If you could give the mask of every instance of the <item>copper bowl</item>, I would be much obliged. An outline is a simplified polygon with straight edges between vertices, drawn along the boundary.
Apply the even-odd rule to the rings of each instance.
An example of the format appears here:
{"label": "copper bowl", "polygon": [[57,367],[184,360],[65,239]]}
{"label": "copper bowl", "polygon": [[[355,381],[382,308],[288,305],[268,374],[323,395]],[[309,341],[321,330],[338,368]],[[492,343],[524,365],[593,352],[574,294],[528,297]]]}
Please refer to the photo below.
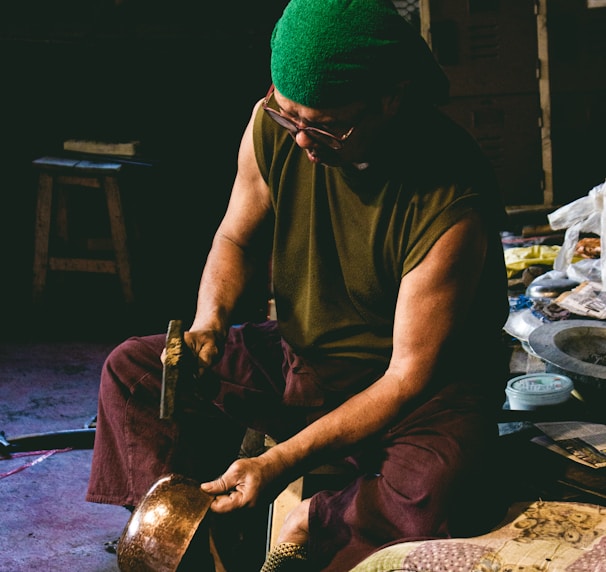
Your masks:
{"label": "copper bowl", "polygon": [[169,474],[158,479],[152,486],[134,510],[119,540],[117,549],[118,567],[123,572],[175,572],[179,565],[199,525],[207,513],[213,497],[202,491],[198,482],[181,475]]}

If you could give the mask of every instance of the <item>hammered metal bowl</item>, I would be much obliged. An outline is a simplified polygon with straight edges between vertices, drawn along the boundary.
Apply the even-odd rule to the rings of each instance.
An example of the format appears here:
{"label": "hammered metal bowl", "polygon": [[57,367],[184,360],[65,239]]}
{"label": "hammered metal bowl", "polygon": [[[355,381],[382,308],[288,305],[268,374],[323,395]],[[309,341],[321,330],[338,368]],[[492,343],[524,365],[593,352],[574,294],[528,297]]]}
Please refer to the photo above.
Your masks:
{"label": "hammered metal bowl", "polygon": [[123,572],[175,572],[179,565],[197,529],[207,512],[212,501],[213,497],[201,490],[198,482],[181,475],[169,474],[157,480],[134,510],[119,540],[117,549],[118,567]]}

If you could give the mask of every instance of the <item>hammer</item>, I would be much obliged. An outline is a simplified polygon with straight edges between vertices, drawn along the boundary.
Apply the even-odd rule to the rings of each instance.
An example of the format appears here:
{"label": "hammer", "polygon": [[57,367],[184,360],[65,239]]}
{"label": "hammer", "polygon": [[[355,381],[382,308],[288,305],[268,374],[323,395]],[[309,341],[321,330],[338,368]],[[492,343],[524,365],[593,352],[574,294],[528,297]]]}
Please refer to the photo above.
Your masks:
{"label": "hammer", "polygon": [[166,337],[165,352],[165,356],[163,367],[160,407],[160,419],[173,419],[175,408],[175,398],[180,377],[183,375],[183,363],[188,352],[189,351],[184,341],[182,320],[170,320]]}
{"label": "hammer", "polygon": [[159,419],[173,419],[175,411],[176,396],[181,393],[188,394],[198,399],[212,400],[220,390],[218,380],[207,376],[203,384],[196,383],[196,375],[198,371],[198,364],[197,359],[185,342],[182,321],[178,320],[170,320],[168,327],[165,345],[165,356],[163,366]]}

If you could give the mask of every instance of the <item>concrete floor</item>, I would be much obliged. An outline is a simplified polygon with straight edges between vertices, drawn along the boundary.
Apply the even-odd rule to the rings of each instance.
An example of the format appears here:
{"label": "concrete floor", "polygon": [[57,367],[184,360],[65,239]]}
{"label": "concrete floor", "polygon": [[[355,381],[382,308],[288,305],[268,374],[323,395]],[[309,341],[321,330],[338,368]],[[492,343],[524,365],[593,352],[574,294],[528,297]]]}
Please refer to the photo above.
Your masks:
{"label": "concrete floor", "polygon": [[[15,572],[35,570],[70,572],[118,572],[116,556],[104,550],[104,543],[119,536],[130,514],[121,507],[88,503],[84,500],[92,455],[92,449],[78,449],[54,454],[45,458],[42,452],[33,455],[0,460],[0,493],[2,497],[0,528],[4,547],[0,561],[0,572]],[[0,343],[0,429],[9,441],[19,436],[43,432],[82,429],[96,413],[99,372],[104,359],[113,343],[52,342],[54,343]]]}
{"label": "concrete floor", "polygon": [[[105,550],[104,543],[118,539],[131,514],[121,507],[88,503],[84,499],[87,487],[92,457],[94,433],[80,440],[72,450],[50,454],[49,446],[38,446],[36,454],[24,456],[16,452],[8,459],[0,457],[0,532],[4,548],[0,562],[0,572],[16,572],[36,570],[51,572],[118,572],[117,556]],[[122,337],[110,342],[88,341],[71,342],[62,337],[62,341],[24,341],[16,343],[0,342],[0,431],[10,443],[18,443],[20,437],[44,433],[83,430],[96,415],[99,378],[104,359]],[[265,556],[267,520],[267,507],[262,507],[224,519],[216,531],[220,539],[225,567],[234,572],[252,572],[259,569]]]}

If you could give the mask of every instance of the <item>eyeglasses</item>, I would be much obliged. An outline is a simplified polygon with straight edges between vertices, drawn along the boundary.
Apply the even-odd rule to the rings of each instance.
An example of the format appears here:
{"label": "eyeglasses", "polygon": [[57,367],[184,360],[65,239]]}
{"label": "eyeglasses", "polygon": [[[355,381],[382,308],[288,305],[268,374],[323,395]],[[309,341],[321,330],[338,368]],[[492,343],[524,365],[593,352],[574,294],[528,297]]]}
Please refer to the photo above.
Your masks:
{"label": "eyeglasses", "polygon": [[351,136],[357,125],[352,126],[348,131],[341,135],[336,135],[325,130],[309,126],[300,127],[296,123],[273,108],[269,107],[269,101],[274,92],[275,88],[272,83],[262,105],[264,111],[277,123],[286,129],[294,139],[299,132],[303,132],[311,138],[320,143],[325,145],[334,150],[339,150],[343,148],[347,139]]}

